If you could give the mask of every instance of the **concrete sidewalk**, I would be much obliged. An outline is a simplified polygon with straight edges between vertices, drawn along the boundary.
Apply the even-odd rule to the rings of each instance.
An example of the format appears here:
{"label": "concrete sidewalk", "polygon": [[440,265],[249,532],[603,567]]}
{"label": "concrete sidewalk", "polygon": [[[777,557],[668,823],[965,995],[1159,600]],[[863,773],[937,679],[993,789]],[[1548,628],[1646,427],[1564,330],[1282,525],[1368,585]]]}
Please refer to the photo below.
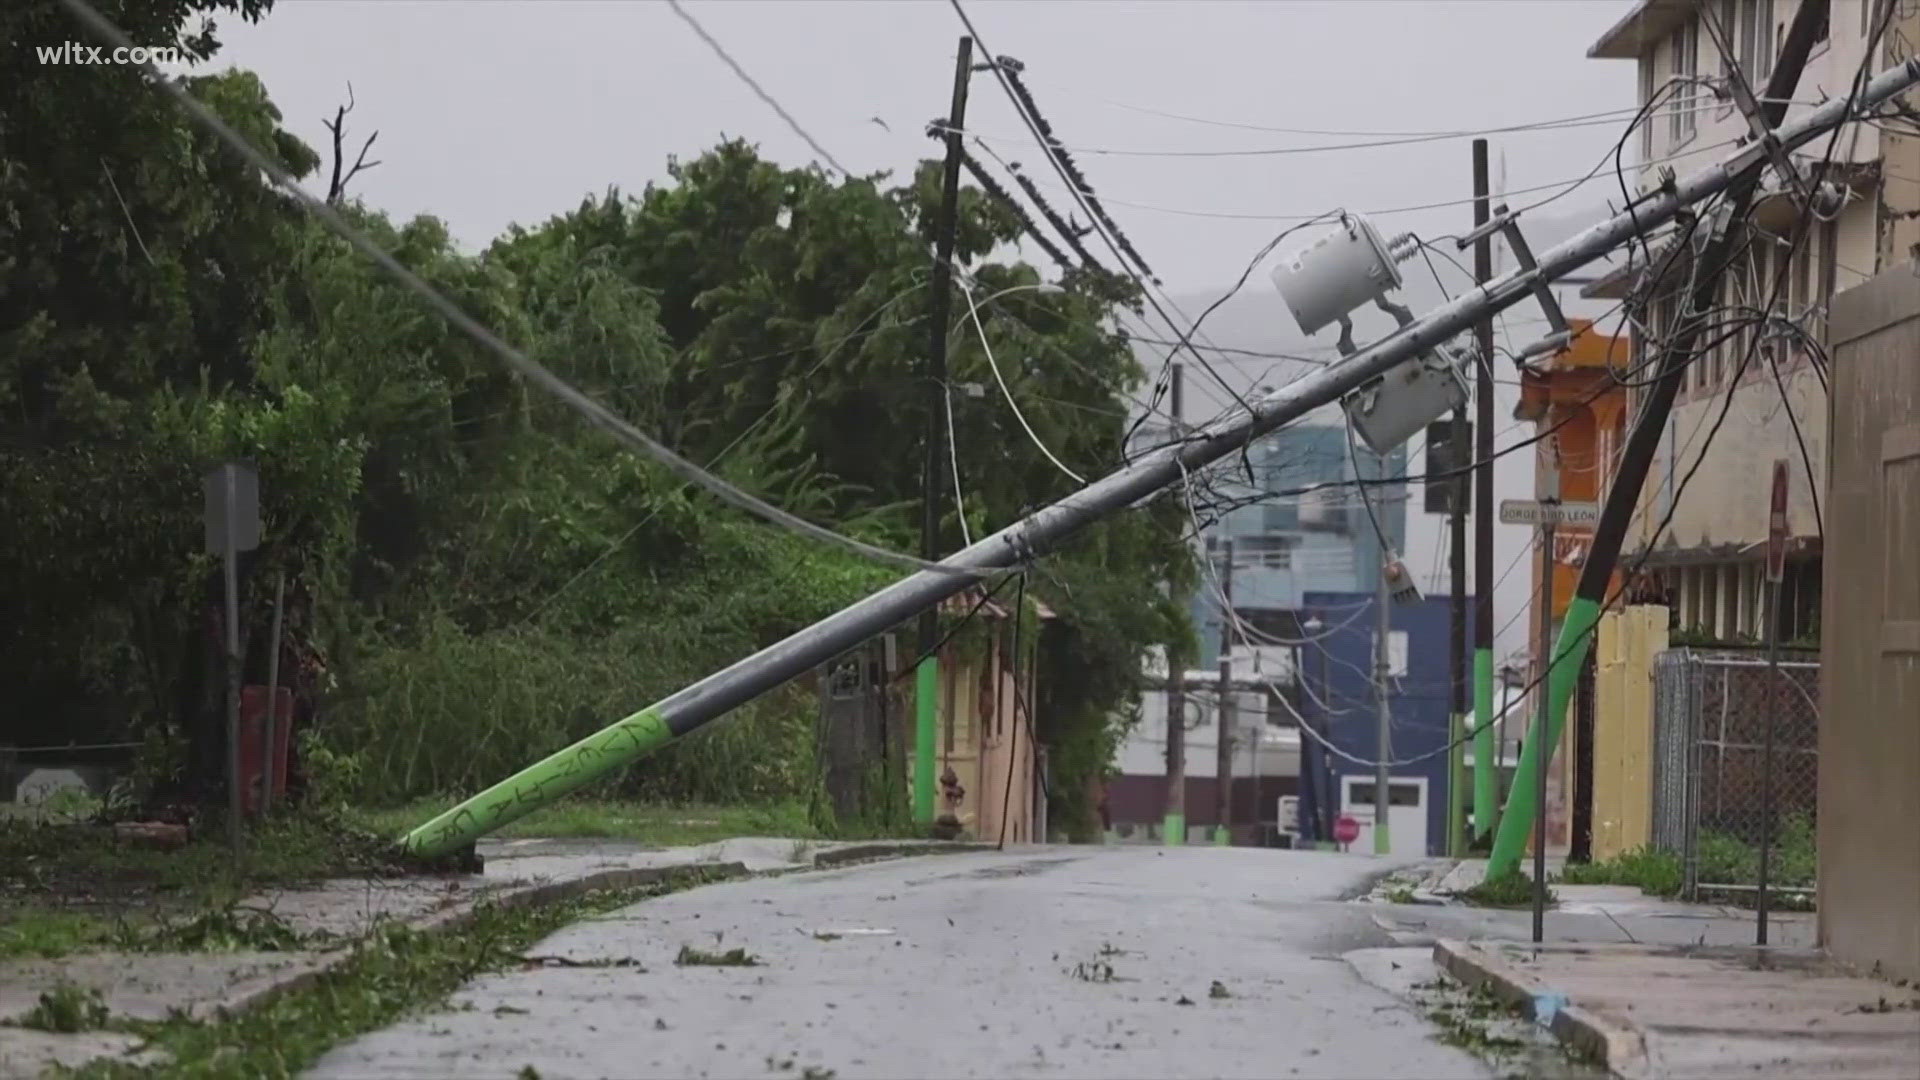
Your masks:
{"label": "concrete sidewalk", "polygon": [[[248,1009],[318,978],[349,958],[353,944],[381,925],[398,923],[424,930],[455,930],[484,902],[513,905],[549,903],[597,890],[640,887],[692,871],[721,878],[821,868],[875,859],[991,848],[984,845],[921,841],[831,842],[742,837],[694,847],[655,848],[629,841],[520,839],[481,842],[484,874],[332,880],[308,887],[271,890],[250,898],[244,907],[267,912],[311,944],[310,948],[273,952],[93,953],[54,960],[0,961],[0,1022],[13,1021],[35,1006],[42,994],[64,984],[98,993],[114,1017],[163,1019],[176,1008],[198,1018]],[[0,1024],[0,1079],[38,1076],[55,1064],[75,1066],[100,1057],[139,1062],[137,1037],[111,1032],[56,1034]]]}
{"label": "concrete sidewalk", "polygon": [[1620,944],[1547,944],[1441,941],[1434,946],[1436,963],[1465,984],[1485,987],[1511,1004],[1533,1012],[1564,1042],[1588,1053],[1620,1077],[1845,1077],[1851,1080],[1911,1080],[1920,1068],[1920,991],[1848,972],[1813,950],[1772,947],[1684,947]]}

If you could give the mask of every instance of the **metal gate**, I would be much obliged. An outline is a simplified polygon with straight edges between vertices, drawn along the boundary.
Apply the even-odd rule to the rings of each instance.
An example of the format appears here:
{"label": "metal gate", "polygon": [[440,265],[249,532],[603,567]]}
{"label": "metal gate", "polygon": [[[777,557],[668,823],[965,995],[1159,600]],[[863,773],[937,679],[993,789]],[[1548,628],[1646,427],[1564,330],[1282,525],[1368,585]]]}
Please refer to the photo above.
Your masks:
{"label": "metal gate", "polygon": [[1810,892],[1814,885],[1819,711],[1819,662],[1804,651],[1783,651],[1777,683],[1760,656],[1742,651],[1706,651],[1682,648],[1664,651],[1655,661],[1653,845],[1681,857],[1683,898],[1694,899],[1703,893],[1751,893],[1757,889],[1759,848],[1768,818],[1763,773],[1763,746],[1769,694],[1774,695],[1775,745],[1772,788],[1773,887],[1782,892]]}

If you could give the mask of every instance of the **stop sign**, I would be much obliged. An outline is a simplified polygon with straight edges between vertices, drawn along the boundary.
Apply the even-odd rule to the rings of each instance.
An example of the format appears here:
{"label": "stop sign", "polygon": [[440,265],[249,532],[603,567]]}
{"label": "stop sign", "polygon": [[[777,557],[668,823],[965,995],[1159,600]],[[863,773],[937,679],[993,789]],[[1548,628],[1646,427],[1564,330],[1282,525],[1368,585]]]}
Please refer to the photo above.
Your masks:
{"label": "stop sign", "polygon": [[1336,818],[1333,825],[1333,836],[1336,842],[1343,844],[1350,844],[1358,838],[1360,831],[1360,824],[1353,816],[1343,814]]}

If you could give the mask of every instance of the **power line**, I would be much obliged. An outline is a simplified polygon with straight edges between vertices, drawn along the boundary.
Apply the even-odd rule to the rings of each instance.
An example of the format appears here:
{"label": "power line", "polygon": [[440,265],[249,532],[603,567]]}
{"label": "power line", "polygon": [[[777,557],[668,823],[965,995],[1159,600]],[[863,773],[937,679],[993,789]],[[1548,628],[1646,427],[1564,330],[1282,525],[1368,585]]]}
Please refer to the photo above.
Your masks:
{"label": "power line", "polygon": [[[1305,221],[1317,217],[1318,213],[1235,212],[1175,207],[1124,200],[1108,195],[1103,198],[1108,203],[1129,208],[1181,216],[1213,219],[1263,221]],[[1361,210],[1356,212],[1375,217],[1455,207],[1471,204],[1474,200],[1469,197],[1419,204]],[[1590,182],[1598,172],[1590,172],[1581,176],[1565,178],[1531,186],[1506,190],[1502,195],[1509,196],[1547,191],[1570,185],[1569,192]],[[1643,166],[1667,163],[1735,145],[1739,140],[1729,139],[1720,142],[1687,149],[1671,155],[1642,162]]]}
{"label": "power line", "polygon": [[[949,0],[950,5],[970,34],[994,60],[989,66],[1015,106],[1015,110],[1041,147],[1049,163],[1090,218],[1095,230],[1112,252],[1122,271],[1140,288],[1142,296],[1173,332],[1184,339],[1197,335],[1198,325],[1184,333],[1167,313],[1151,284],[1130,267],[1115,236],[1103,225],[1102,214],[1096,214],[1089,201],[1094,196],[1073,179],[1073,175],[1051,148],[1050,139],[1040,126],[1038,120],[1024,109],[1006,68],[984,41],[960,0]],[[1200,353],[1189,350],[1201,367],[1225,389],[1241,407],[1251,413],[1253,408]],[[1162,381],[1157,383],[1153,398],[1156,402],[1163,391]],[[1169,297],[1167,305],[1179,310]]]}
{"label": "power line", "polygon": [[1623,118],[1635,112],[1634,108],[1623,108],[1522,123],[1477,131],[1450,129],[1383,130],[1377,129],[1326,129],[1283,127],[1223,120],[1177,113],[1119,101],[1088,93],[1079,86],[1061,83],[1047,83],[1050,89],[1096,101],[1124,110],[1207,126],[1272,133],[1334,137],[1379,138],[1415,137],[1436,135],[1467,137],[1515,132],[1610,117]]}
{"label": "power line", "polygon": [[737,76],[767,105],[774,110],[790,129],[812,148],[815,154],[845,176],[852,177],[852,173],[841,164],[817,141],[801,125],[773,96],[769,94],[683,6],[680,0],[668,0],[669,6]]}
{"label": "power line", "polygon": [[1014,416],[1035,446],[1063,473],[1076,482],[1084,486],[1087,482],[1083,477],[1064,464],[1045,444],[1034,431],[1012,394],[996,360],[984,326],[979,318],[977,306],[974,302],[970,290],[963,290],[966,294],[969,306],[969,316],[975,328],[985,355],[996,380]]}
{"label": "power line", "polygon": [[[1119,157],[1217,159],[1286,156],[1397,147],[1494,135],[1617,125],[1619,114],[1631,110],[1615,110],[1606,120],[1590,116],[1584,119],[1516,125],[1472,131],[1435,132],[1378,138],[1363,141],[1304,146],[1187,150],[1073,146],[1064,148],[1082,154]],[[1015,141],[1016,136],[968,130],[968,134],[978,139],[1002,142]],[[1684,113],[1713,111],[1721,106],[1714,104],[1683,109]]]}

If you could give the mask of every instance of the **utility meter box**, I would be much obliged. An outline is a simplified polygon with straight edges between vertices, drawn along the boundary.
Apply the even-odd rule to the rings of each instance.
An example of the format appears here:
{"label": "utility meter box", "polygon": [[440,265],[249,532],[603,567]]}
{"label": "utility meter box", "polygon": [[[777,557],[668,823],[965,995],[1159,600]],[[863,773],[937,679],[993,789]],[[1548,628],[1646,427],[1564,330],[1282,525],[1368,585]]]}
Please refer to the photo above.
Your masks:
{"label": "utility meter box", "polygon": [[1388,247],[1368,220],[1357,215],[1347,215],[1341,225],[1311,244],[1285,257],[1270,277],[1304,333],[1310,335],[1335,322],[1357,308],[1370,303],[1401,286],[1402,281]]}
{"label": "utility meter box", "polygon": [[1450,359],[1451,352],[1443,348],[1405,362],[1344,398],[1342,404],[1359,438],[1373,453],[1384,456],[1402,445],[1432,421],[1467,402],[1469,392],[1458,365]]}

